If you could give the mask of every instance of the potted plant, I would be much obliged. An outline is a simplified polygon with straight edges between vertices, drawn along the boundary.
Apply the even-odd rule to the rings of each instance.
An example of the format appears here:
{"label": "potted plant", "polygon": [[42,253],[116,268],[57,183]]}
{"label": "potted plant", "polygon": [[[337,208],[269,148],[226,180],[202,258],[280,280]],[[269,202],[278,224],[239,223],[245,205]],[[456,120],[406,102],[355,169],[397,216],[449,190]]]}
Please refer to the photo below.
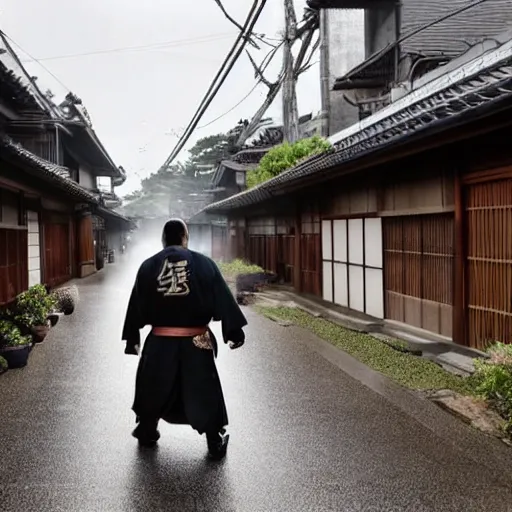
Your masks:
{"label": "potted plant", "polygon": [[57,305],[56,310],[62,313],[66,316],[71,315],[74,311],[79,298],[78,288],[74,285],[58,288],[52,291],[51,294],[55,300]]}
{"label": "potted plant", "polygon": [[30,352],[31,342],[31,338],[28,336],[23,336],[20,330],[14,322],[7,320],[0,320],[0,356],[6,360],[9,368],[20,368],[26,366]]}
{"label": "potted plant", "polygon": [[8,363],[6,359],[4,357],[0,356],[0,375],[4,373],[8,370]]}
{"label": "potted plant", "polygon": [[34,343],[41,343],[46,337],[50,328],[49,316],[54,310],[56,306],[56,301],[54,297],[47,292],[46,288],[42,285],[35,285],[28,290],[17,297],[15,307],[14,320],[20,327],[23,333],[32,335]]}

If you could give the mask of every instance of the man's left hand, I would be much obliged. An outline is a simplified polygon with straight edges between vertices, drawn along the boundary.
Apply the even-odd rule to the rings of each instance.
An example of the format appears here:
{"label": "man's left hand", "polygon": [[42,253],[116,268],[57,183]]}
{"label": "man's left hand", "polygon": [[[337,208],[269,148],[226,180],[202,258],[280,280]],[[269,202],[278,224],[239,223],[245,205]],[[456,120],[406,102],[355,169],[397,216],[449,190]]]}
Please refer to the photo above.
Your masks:
{"label": "man's left hand", "polygon": [[229,342],[229,346],[231,350],[234,350],[243,346],[244,345],[244,341],[242,341],[237,343],[233,342]]}

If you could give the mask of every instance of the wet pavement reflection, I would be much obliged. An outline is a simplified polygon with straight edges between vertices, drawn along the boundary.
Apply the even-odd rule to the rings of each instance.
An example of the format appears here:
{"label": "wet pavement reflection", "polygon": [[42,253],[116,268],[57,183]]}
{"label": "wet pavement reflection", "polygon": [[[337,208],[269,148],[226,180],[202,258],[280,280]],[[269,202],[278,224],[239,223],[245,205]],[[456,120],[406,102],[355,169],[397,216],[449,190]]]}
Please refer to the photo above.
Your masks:
{"label": "wet pavement reflection", "polygon": [[123,317],[138,265],[157,245],[131,249],[101,273],[79,282],[81,300],[73,316],[63,318],[42,345],[34,349],[27,369],[9,372],[0,379],[0,510],[5,512],[58,511],[189,511],[200,512],[329,511],[379,512],[512,511],[512,491],[505,475],[496,475],[468,460],[465,455],[357,381],[349,377],[308,346],[309,334],[294,328],[283,328],[248,311],[247,345],[234,353],[221,345],[218,364],[228,406],[231,437],[228,456],[221,464],[206,460],[206,441],[188,427],[161,425],[162,438],[157,450],[140,451],[130,433],[135,423],[131,408],[137,358],[125,356],[120,338]]}

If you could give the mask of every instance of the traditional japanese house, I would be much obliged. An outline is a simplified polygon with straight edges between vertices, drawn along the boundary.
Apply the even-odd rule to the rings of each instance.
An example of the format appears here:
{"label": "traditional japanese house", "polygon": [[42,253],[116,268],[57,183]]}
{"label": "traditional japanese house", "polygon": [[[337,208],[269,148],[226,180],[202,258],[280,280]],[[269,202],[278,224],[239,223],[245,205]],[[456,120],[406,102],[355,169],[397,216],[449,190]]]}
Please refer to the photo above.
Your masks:
{"label": "traditional japanese house", "polygon": [[[258,140],[251,145],[240,150],[229,159],[223,160],[218,166],[212,178],[210,189],[213,203],[247,190],[246,182],[247,172],[257,167],[260,160],[273,146],[282,142],[282,127],[266,127]],[[229,259],[232,253],[230,245],[228,244],[227,221],[223,215],[207,215],[201,212],[190,218],[189,222],[191,233],[191,241],[196,237],[202,239],[201,246],[206,254],[219,261]],[[210,240],[209,244],[206,240]]]}
{"label": "traditional japanese house", "polygon": [[[92,232],[76,229],[83,226],[82,218],[89,207],[95,204],[94,197],[68,178],[68,170],[38,157],[4,135],[0,142],[0,160],[1,164],[0,183],[0,304],[7,303],[29,286],[43,282],[53,287],[80,274],[80,264],[90,262],[94,265],[94,255],[91,251],[92,245]],[[84,253],[84,262],[77,257],[80,252]]]}
{"label": "traditional japanese house", "polygon": [[227,222],[224,216],[201,212],[186,220],[189,231],[189,249],[200,252],[218,261],[226,260],[229,256],[227,248]]}
{"label": "traditional japanese house", "polygon": [[[323,73],[325,85],[322,89],[325,115],[329,120],[330,135],[376,112],[415,88],[415,82],[428,72],[443,65],[465,52],[476,43],[486,42],[492,44],[493,38],[508,30],[512,22],[512,0],[492,0],[476,3],[471,0],[457,0],[450,2],[430,0],[308,0],[309,6],[321,10],[322,52]],[[340,42],[341,32],[350,34],[350,41]],[[346,64],[352,64],[348,70]]]}
{"label": "traditional japanese house", "polygon": [[[261,160],[269,150],[283,142],[283,126],[264,126],[250,144],[239,151],[228,159],[222,161],[217,168],[212,178],[211,186],[212,202],[217,202],[247,190],[247,173],[257,168]],[[217,215],[215,219],[207,218],[201,213],[193,218],[194,230],[198,229],[198,218],[204,222],[201,229],[205,232],[210,232],[212,239],[212,253],[215,259],[228,259],[238,251],[227,242],[228,238],[226,219]],[[310,137],[321,134],[322,126],[322,116],[313,117],[311,113],[299,117],[299,133],[302,138]],[[259,250],[266,251],[262,246]]]}
{"label": "traditional japanese house", "polygon": [[[92,215],[110,216],[114,214],[106,207],[103,196],[92,186],[80,181],[80,162],[72,158],[66,141],[73,138],[73,129],[61,110],[39,91],[32,79],[25,74],[17,75],[0,60],[0,304],[4,304],[29,286],[42,282],[53,287],[74,277],[85,277],[96,270]],[[123,173],[101,167],[97,174],[110,173],[119,184],[124,178]],[[131,222],[123,217],[124,229],[129,229]]]}
{"label": "traditional japanese house", "polygon": [[512,158],[508,145],[512,132],[512,42],[509,37],[497,37],[492,48],[479,46],[419,80],[414,90],[378,112],[332,136],[333,151],[315,157],[254,188],[209,206],[205,211],[228,215],[230,244],[236,256],[243,257],[277,273],[297,291],[356,313],[419,330],[479,349],[494,339],[512,343]]}

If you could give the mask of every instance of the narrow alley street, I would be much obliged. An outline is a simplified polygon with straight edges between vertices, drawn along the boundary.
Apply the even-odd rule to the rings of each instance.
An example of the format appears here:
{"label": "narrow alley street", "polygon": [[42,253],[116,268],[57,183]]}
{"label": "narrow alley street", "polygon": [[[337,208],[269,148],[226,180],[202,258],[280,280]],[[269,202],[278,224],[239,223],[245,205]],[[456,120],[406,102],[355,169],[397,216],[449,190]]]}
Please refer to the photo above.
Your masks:
{"label": "narrow alley street", "polygon": [[[3,512],[60,511],[72,512],[191,511],[212,512],[317,511],[378,512],[512,511],[512,476],[492,469],[492,461],[475,462],[473,457],[408,415],[381,396],[337,368],[310,346],[311,335],[292,327],[286,329],[248,310],[247,346],[233,353],[221,345],[218,364],[230,416],[231,441],[227,458],[221,464],[207,461],[205,440],[188,427],[161,425],[162,438],[156,451],[140,451],[130,433],[135,424],[131,408],[137,358],[125,356],[120,336],[122,321],[136,268],[134,263],[109,266],[103,272],[79,282],[81,300],[73,316],[62,318],[45,343],[34,349],[28,368],[9,372],[0,379],[0,508]],[[479,444],[489,441],[461,423],[457,435],[480,451]]]}

